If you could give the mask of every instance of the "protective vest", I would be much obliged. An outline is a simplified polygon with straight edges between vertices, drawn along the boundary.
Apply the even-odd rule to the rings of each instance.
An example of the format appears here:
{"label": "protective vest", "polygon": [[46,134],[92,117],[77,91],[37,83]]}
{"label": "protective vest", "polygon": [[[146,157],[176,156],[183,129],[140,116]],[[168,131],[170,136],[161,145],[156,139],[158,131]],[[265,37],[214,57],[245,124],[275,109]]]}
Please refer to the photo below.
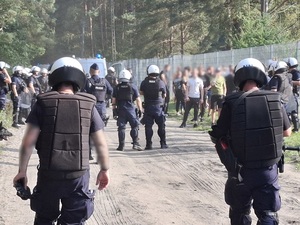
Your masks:
{"label": "protective vest", "polygon": [[279,79],[279,83],[277,92],[281,93],[281,100],[283,104],[287,104],[289,101],[290,97],[292,94],[291,77],[289,77],[287,73],[282,73],[280,74],[275,74],[274,77],[278,77]]}
{"label": "protective vest", "polygon": [[87,169],[89,169],[89,135],[91,120],[91,116],[92,110],[95,104],[95,97],[85,93],[78,93],[73,95],[65,94],[60,94],[57,92],[53,91],[38,95],[37,99],[37,104],[41,107],[40,132],[36,146],[40,160],[40,166],[39,171],[55,179],[73,179],[82,176]]}
{"label": "protective vest", "polygon": [[118,84],[116,90],[116,97],[117,101],[131,101],[132,103],[133,99],[133,91],[131,85],[128,83],[120,83],[122,84]]}
{"label": "protective vest", "polygon": [[112,87],[116,87],[116,77],[112,75],[108,74],[105,78],[110,84]]}
{"label": "protective vest", "polygon": [[[300,72],[298,70],[294,69],[289,73],[291,73],[293,78],[298,78],[299,76],[300,78]],[[295,95],[299,95],[299,87],[297,85],[293,85],[293,92]],[[295,79],[295,80],[293,79],[293,81],[298,81]]]}
{"label": "protective vest", "polygon": [[100,78],[95,81],[95,80],[91,78],[89,81],[91,84],[91,89],[90,93],[96,97],[97,102],[103,102],[105,101],[107,88],[106,85],[105,80],[104,78]]}
{"label": "protective vest", "polygon": [[145,86],[144,95],[144,99],[146,104],[150,102],[155,102],[160,103],[161,97],[161,93],[160,86],[159,84],[161,80],[159,78],[153,79],[151,79],[147,77],[145,80]]}
{"label": "protective vest", "polygon": [[278,162],[282,154],[283,134],[283,118],[281,108],[280,96],[277,92],[263,91],[258,91],[250,94],[235,107],[234,103],[242,93],[233,94],[226,98],[226,102],[228,102],[232,111],[230,134],[230,144],[235,156],[237,157],[239,163],[248,168],[260,168],[273,165]]}

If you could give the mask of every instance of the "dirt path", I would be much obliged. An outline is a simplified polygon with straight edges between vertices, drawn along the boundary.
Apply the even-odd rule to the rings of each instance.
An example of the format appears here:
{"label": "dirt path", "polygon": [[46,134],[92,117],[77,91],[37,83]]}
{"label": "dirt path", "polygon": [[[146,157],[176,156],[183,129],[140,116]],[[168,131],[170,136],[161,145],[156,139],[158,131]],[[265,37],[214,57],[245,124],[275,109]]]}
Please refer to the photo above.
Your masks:
{"label": "dirt path", "polygon": [[[87,225],[105,224],[110,225],[126,224],[131,225],[139,224],[144,225],[166,225],[170,224],[185,225],[226,225],[230,223],[227,217],[228,208],[223,199],[224,184],[226,180],[226,174],[224,168],[220,163],[207,134],[186,129],[177,128],[180,123],[173,121],[168,121],[167,125],[169,150],[161,150],[156,143],[157,150],[139,152],[131,150],[129,135],[127,135],[127,149],[124,153],[113,150],[117,147],[117,138],[115,122],[110,120],[106,133],[111,153],[111,183],[109,189],[97,193],[95,199],[95,211],[92,217],[87,223]],[[0,211],[0,225],[32,224],[34,215],[29,206],[29,201],[22,201],[15,195],[15,191],[12,187],[12,179],[17,171],[18,157],[18,148],[23,130],[14,131],[15,136],[6,143],[0,155],[0,188],[1,192]],[[279,213],[281,224],[285,225],[289,224],[300,225],[300,173],[296,171],[292,165],[286,165],[285,173],[280,175],[281,193],[283,206]],[[37,155],[35,153],[31,159],[28,173],[30,188],[34,187],[36,176]],[[95,189],[94,181],[99,169],[99,165],[91,164],[91,189]],[[141,127],[141,144],[145,145],[143,135],[144,129]]]}

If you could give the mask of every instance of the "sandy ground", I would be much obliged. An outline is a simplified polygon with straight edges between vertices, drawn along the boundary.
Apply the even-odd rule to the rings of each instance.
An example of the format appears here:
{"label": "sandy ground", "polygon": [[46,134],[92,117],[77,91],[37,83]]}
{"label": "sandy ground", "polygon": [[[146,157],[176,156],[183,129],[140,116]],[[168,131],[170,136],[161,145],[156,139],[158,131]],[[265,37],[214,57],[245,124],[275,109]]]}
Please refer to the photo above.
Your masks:
{"label": "sandy ground", "polygon": [[[157,138],[153,145],[158,148],[151,151],[139,152],[132,150],[128,134],[126,152],[119,152],[115,150],[117,146],[117,137],[115,121],[110,121],[106,130],[107,140],[109,144],[111,159],[111,183],[107,190],[96,193],[95,202],[95,212],[86,224],[91,225],[99,224],[116,225],[122,224],[135,225],[167,225],[171,224],[184,225],[229,225],[228,208],[224,201],[223,192],[226,179],[225,168],[221,165],[207,134],[187,129],[178,128],[180,122],[172,121],[167,121],[167,130],[169,150],[160,150]],[[15,135],[6,142],[1,142],[0,165],[0,188],[1,192],[0,211],[0,225],[8,225],[33,224],[34,213],[30,210],[29,201],[23,201],[15,195],[16,191],[12,186],[12,180],[18,169],[18,149],[24,128],[13,131]],[[287,225],[287,224],[300,225],[300,172],[292,165],[286,165],[285,173],[280,175],[282,207],[279,213],[280,219],[280,224]],[[38,160],[36,153],[33,153],[28,170],[29,186],[33,189],[36,179],[36,167]],[[99,170],[99,166],[92,162],[91,167],[91,189],[95,189],[95,177]],[[144,128],[141,126],[141,144],[145,146],[144,137]],[[253,225],[256,221],[255,216],[253,216]]]}

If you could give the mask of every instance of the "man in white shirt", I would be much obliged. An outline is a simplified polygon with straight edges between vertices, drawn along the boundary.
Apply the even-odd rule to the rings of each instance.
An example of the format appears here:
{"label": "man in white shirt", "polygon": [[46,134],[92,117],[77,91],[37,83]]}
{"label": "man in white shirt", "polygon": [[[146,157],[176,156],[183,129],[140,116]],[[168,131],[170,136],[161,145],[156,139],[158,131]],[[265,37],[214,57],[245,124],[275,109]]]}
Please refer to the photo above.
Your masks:
{"label": "man in white shirt", "polygon": [[203,102],[204,93],[203,86],[203,81],[198,76],[199,72],[197,68],[194,68],[192,74],[187,83],[186,94],[185,92],[186,109],[184,114],[183,121],[180,127],[181,128],[182,128],[186,127],[186,123],[189,113],[192,108],[194,108],[194,117],[192,121],[194,121],[195,122],[194,127],[198,127],[198,117],[199,107]]}

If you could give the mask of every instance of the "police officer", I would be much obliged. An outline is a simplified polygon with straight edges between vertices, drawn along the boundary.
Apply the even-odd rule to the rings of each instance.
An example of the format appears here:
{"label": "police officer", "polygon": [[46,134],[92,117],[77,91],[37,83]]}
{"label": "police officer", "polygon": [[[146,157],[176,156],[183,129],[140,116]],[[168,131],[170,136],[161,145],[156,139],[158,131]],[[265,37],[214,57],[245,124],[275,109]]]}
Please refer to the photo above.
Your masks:
{"label": "police officer", "polygon": [[50,88],[48,84],[48,70],[46,68],[42,68],[40,72],[41,76],[38,77],[38,80],[40,84],[42,94],[43,93],[44,93],[50,90]]}
{"label": "police officer", "polygon": [[146,146],[145,150],[152,150],[152,141],[153,131],[152,127],[155,121],[158,126],[158,134],[160,138],[160,144],[162,149],[168,148],[168,145],[166,143],[165,117],[163,108],[164,104],[164,99],[166,96],[166,87],[163,81],[159,79],[159,68],[155,65],[151,65],[147,67],[147,76],[140,86],[140,94],[144,96],[144,116],[142,120],[145,126],[146,142]]}
{"label": "police officer", "polygon": [[[113,106],[113,115],[115,119],[117,119],[118,132],[119,144],[117,150],[122,151],[124,150],[125,140],[125,132],[127,121],[131,125],[131,130],[130,134],[132,139],[133,149],[140,151],[143,150],[140,145],[138,141],[139,121],[138,114],[140,118],[142,114],[142,104],[137,87],[130,83],[131,73],[125,69],[120,72],[119,77],[119,84],[115,88],[113,92],[112,104]],[[134,100],[136,102],[137,110],[134,104]]]}
{"label": "police officer", "polygon": [[31,106],[32,108],[35,102],[36,102],[36,98],[38,94],[42,93],[41,85],[38,79],[39,75],[40,70],[41,71],[40,67],[36,66],[33,66],[31,69],[31,74],[32,74],[29,78],[29,89],[32,94],[32,99]]}
{"label": "police officer", "polygon": [[258,224],[263,225],[278,225],[278,219],[277,212],[281,206],[278,181],[278,169],[277,164],[280,160],[282,155],[282,148],[283,136],[290,136],[291,130],[288,118],[281,104],[280,94],[275,92],[265,91],[260,91],[259,88],[267,82],[264,65],[259,61],[252,58],[248,58],[239,62],[235,69],[235,75],[234,82],[239,88],[241,92],[235,93],[226,97],[220,117],[210,133],[213,142],[216,143],[216,149],[222,162],[228,171],[228,178],[225,189],[225,201],[230,207],[230,211],[229,215],[232,225],[251,225],[250,209],[253,201],[253,207],[258,218]]}
{"label": "police officer", "polygon": [[41,94],[37,97],[37,101],[32,110],[27,120],[27,129],[24,135],[20,149],[19,170],[13,181],[15,186],[22,184],[25,188],[27,185],[27,177],[26,173],[29,160],[31,156],[34,145],[37,150],[40,161],[38,172],[37,184],[33,191],[31,198],[31,209],[36,212],[34,225],[53,225],[57,219],[58,223],[67,225],[76,224],[83,224],[90,217],[94,210],[93,195],[89,190],[89,164],[88,153],[89,149],[88,142],[90,133],[92,135],[98,154],[98,161],[102,167],[97,177],[98,190],[101,190],[107,186],[109,181],[109,173],[108,175],[109,164],[108,149],[103,131],[104,125],[95,107],[96,100],[94,96],[84,93],[76,92],[83,87],[86,81],[82,66],[75,58],[65,57],[59,59],[52,64],[49,77],[49,84],[53,91]]}
{"label": "police officer", "polygon": [[2,61],[0,63],[0,111],[5,109],[6,103],[6,96],[9,90],[8,87],[9,84],[11,84],[11,79],[6,69],[7,68],[9,68],[9,65]]}
{"label": "police officer", "polygon": [[297,71],[298,63],[298,62],[296,58],[290,57],[284,60],[287,64],[289,68],[289,73],[293,74],[292,75],[292,81],[294,100],[293,102],[295,105],[294,109],[291,110],[291,120],[293,124],[293,132],[298,132],[299,130],[299,121],[298,114],[299,104],[298,99],[299,95],[300,77],[300,73],[298,69]]}
{"label": "police officer", "polygon": [[92,64],[90,68],[90,72],[91,78],[88,79],[86,85],[85,90],[86,92],[95,96],[97,101],[96,106],[96,108],[100,115],[106,126],[108,121],[109,117],[106,116],[106,106],[105,102],[106,94],[111,95],[113,91],[112,87],[106,79],[99,76],[100,72],[98,65],[96,63]]}
{"label": "police officer", "polygon": [[[118,83],[117,77],[115,75],[115,68],[113,67],[109,67],[107,71],[108,73],[105,77],[105,78],[109,83],[114,90]],[[111,99],[112,101],[112,96],[111,94],[107,94],[106,99],[107,107],[109,107],[110,103]]]}
{"label": "police officer", "polygon": [[273,72],[273,75],[270,80],[265,89],[273,91],[278,92],[281,94],[281,101],[284,106],[285,110],[292,96],[291,78],[287,72],[288,67],[286,63],[282,61],[275,61],[275,63],[274,61],[270,67]]}
{"label": "police officer", "polygon": [[13,122],[12,126],[16,128],[19,128],[21,123],[21,125],[25,124],[22,120],[22,116],[19,114],[20,110],[20,102],[21,104],[20,93],[21,95],[22,91],[26,91],[27,87],[25,83],[21,77],[23,71],[23,67],[21,66],[15,66],[13,69],[13,74],[11,79],[12,81],[11,86],[12,90],[11,93],[11,97],[13,104]]}

